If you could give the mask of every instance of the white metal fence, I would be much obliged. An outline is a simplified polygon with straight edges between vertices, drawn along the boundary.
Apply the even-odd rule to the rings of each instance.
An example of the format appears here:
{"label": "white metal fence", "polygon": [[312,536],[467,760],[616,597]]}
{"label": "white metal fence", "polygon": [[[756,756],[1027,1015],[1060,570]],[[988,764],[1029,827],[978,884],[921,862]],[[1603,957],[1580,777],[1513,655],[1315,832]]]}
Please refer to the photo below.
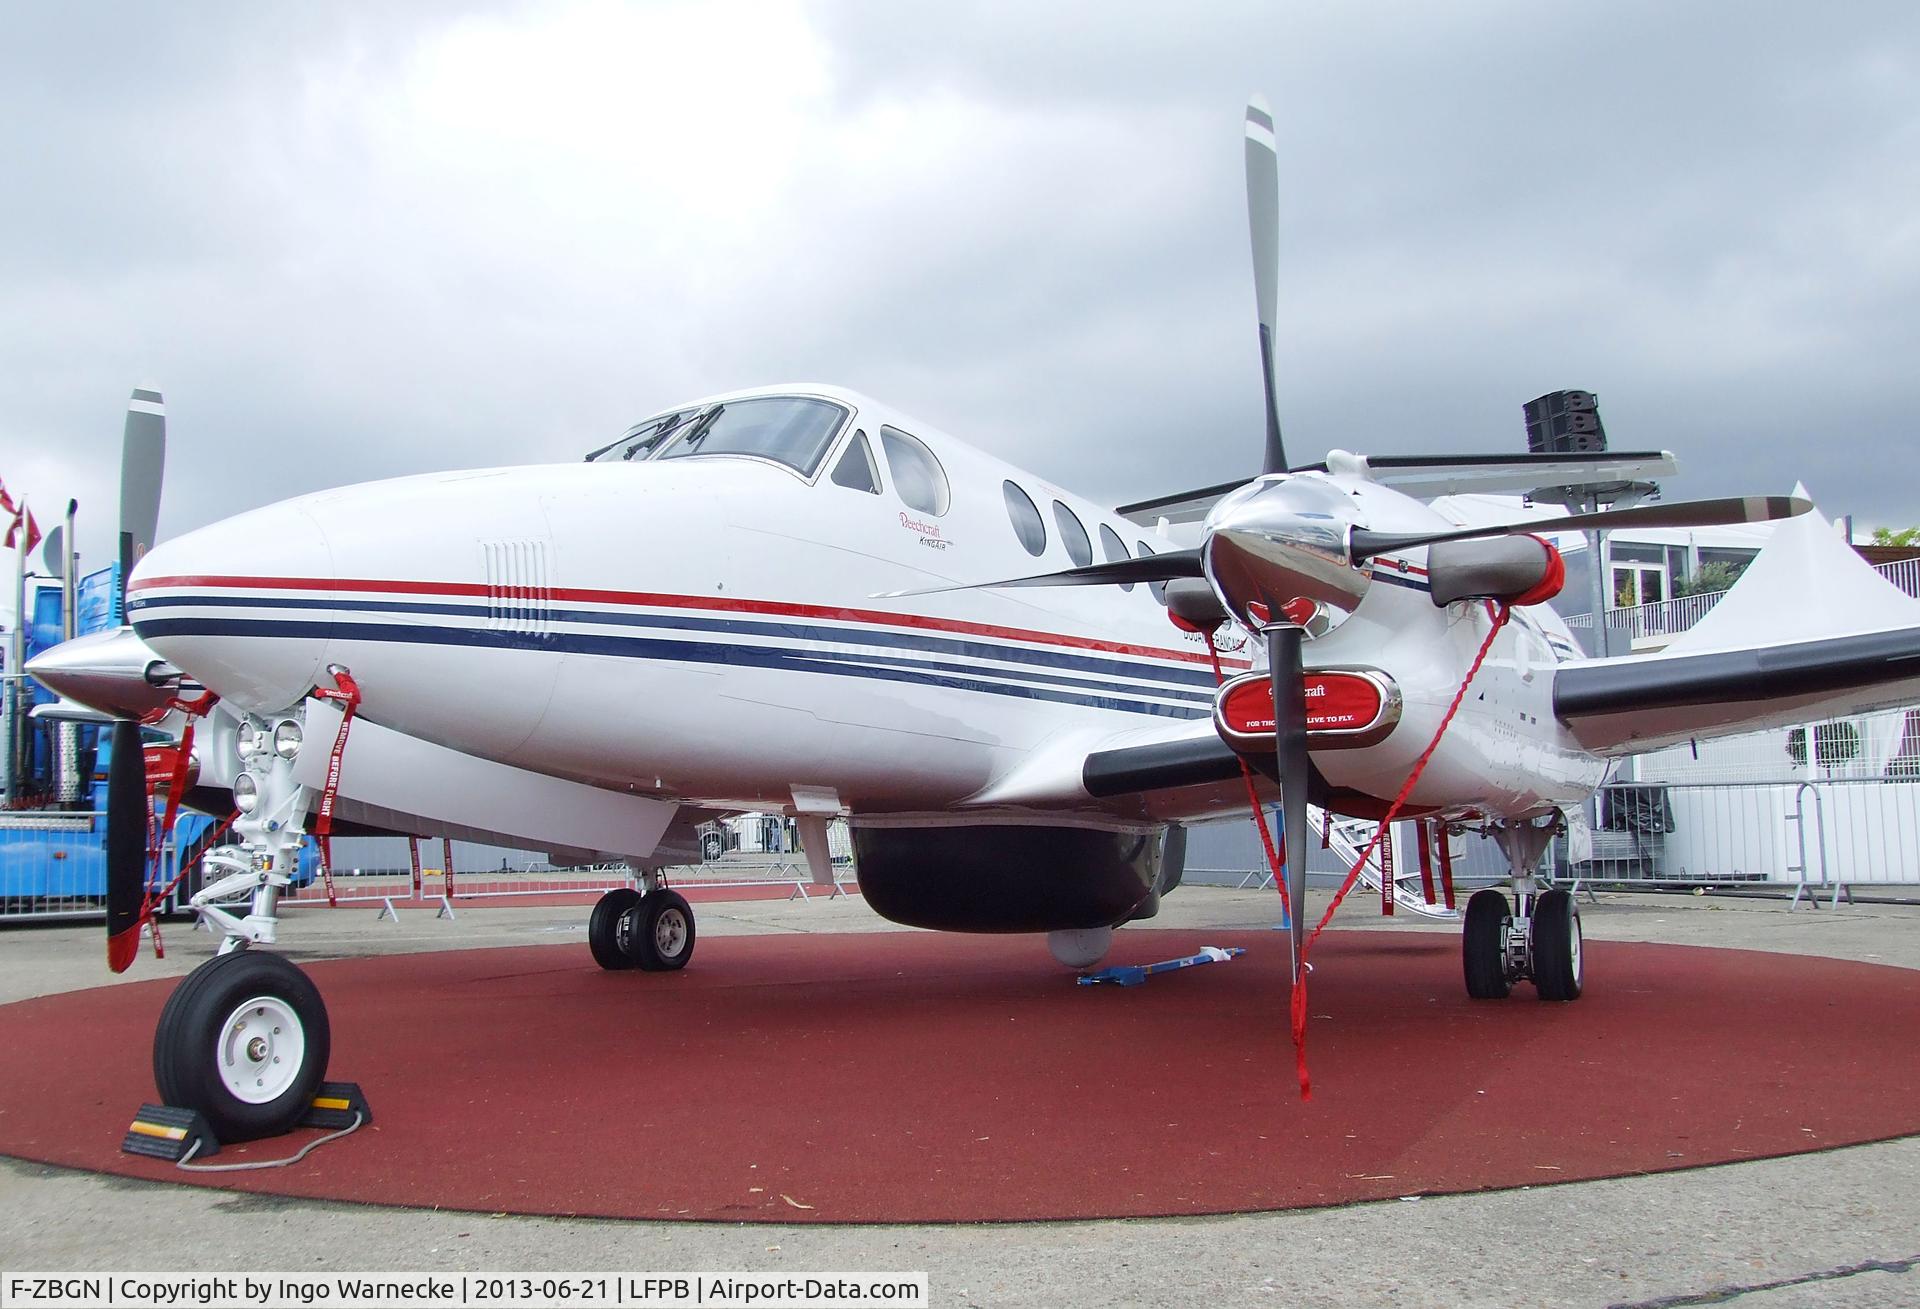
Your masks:
{"label": "white metal fence", "polygon": [[[1634,606],[1612,608],[1607,611],[1607,622],[1610,628],[1628,633],[1634,641],[1678,635],[1690,629],[1729,592],[1722,590]],[[1920,559],[1909,559],[1875,565],[1875,570],[1909,596],[1920,598]],[[1566,621],[1571,628],[1584,630],[1593,628],[1593,619],[1590,613],[1569,616]]]}
{"label": "white metal fence", "polygon": [[[624,863],[562,868],[510,852],[435,839],[351,838],[335,842],[331,883],[321,874],[310,842],[295,884],[282,898],[285,907],[374,906],[396,918],[401,907],[427,907],[449,916],[455,905],[479,902],[506,904],[589,902],[605,891],[636,882]],[[102,917],[105,891],[105,814],[97,812],[25,811],[0,815],[0,922],[49,921]],[[828,825],[835,884],[815,887],[804,856],[798,853],[719,851],[714,858],[664,870],[671,886],[710,893],[709,898],[801,898],[844,895],[852,885],[851,843],[843,821]],[[180,867],[172,844],[165,848],[152,889],[166,888]],[[181,907],[200,883],[193,873],[165,905],[169,910]]]}
{"label": "white metal fence", "polygon": [[[94,918],[104,915],[105,878],[104,863],[105,813],[94,811],[19,811],[0,815],[0,922]],[[175,850],[170,844],[162,850],[160,869],[150,889],[159,891],[170,882],[177,867]],[[174,896],[166,904],[170,910],[182,897]]]}
{"label": "white metal fence", "polygon": [[1836,899],[1849,886],[1920,884],[1920,782],[1854,777],[1756,783],[1709,782],[1624,784],[1603,788],[1591,860],[1565,868],[1581,884],[1655,888],[1744,886],[1794,890],[1796,899],[1828,892]]}

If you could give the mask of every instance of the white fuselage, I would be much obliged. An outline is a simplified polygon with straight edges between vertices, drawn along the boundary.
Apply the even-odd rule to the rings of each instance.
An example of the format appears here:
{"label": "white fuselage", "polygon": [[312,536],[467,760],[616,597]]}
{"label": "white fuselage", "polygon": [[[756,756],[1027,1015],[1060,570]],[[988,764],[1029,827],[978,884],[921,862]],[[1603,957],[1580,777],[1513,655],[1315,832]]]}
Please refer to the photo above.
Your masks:
{"label": "white fuselage", "polygon": [[[262,713],[287,707],[341,664],[361,686],[365,718],[443,746],[539,772],[706,807],[782,807],[797,786],[830,788],[854,814],[936,814],[964,808],[1046,750],[1093,749],[1209,719],[1215,675],[1201,638],[1176,630],[1147,585],[962,591],[884,600],[878,594],[1071,568],[1056,502],[1083,524],[1096,558],[1177,545],[873,401],[834,387],[790,387],[743,394],[816,395],[843,405],[849,416],[811,476],[769,459],[735,456],[531,466],[427,475],[341,488],[255,510],[159,546],[133,574],[131,619],[149,645],[236,706]],[[1574,650],[1563,626],[1545,607],[1522,611],[1501,635],[1412,800],[1444,811],[1516,816],[1578,799],[1600,781],[1605,762],[1579,748],[1551,714],[1553,666]],[[1406,697],[1401,725],[1380,745],[1314,755],[1332,785],[1391,799],[1437,724],[1490,624],[1486,605],[1433,606],[1415,553],[1377,563],[1375,584],[1350,622],[1307,647],[1308,667],[1359,664],[1386,671]],[[1044,803],[1127,822],[1213,814],[1231,792],[1203,787],[1101,802],[1066,794]],[[878,433],[882,425],[914,436],[936,455],[950,490],[943,513],[905,502]],[[1342,482],[1372,527],[1413,530],[1441,521],[1427,506],[1367,481]],[[867,436],[881,483],[877,493],[840,484],[831,475],[857,431]],[[1038,557],[1022,546],[1006,506],[1010,481],[1039,507],[1047,542]],[[1243,634],[1224,660],[1230,674],[1259,653]]]}

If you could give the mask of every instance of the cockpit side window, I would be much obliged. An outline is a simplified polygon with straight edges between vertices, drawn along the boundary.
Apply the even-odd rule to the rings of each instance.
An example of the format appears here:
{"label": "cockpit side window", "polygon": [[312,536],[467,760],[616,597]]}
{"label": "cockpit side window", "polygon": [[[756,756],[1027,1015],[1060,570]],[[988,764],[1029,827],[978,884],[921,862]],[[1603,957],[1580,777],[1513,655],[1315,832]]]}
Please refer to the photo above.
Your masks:
{"label": "cockpit side window", "polygon": [[[1101,523],[1098,528],[1102,549],[1103,561],[1111,563],[1125,560],[1129,557],[1125,543],[1111,527]],[[1118,584],[1123,592],[1130,592],[1135,584],[1130,581]]]}
{"label": "cockpit side window", "polygon": [[855,490],[879,494],[880,482],[866,434],[857,430],[833,470],[830,478],[835,484]]}
{"label": "cockpit side window", "polygon": [[944,514],[950,506],[950,486],[944,470],[931,450],[917,438],[889,426],[881,426],[880,438],[896,493],[909,507],[936,516]]}
{"label": "cockpit side window", "polygon": [[1092,545],[1084,526],[1070,508],[1056,499],[1052,505],[1053,514],[1072,563],[1077,566],[1087,566],[1093,562]]}

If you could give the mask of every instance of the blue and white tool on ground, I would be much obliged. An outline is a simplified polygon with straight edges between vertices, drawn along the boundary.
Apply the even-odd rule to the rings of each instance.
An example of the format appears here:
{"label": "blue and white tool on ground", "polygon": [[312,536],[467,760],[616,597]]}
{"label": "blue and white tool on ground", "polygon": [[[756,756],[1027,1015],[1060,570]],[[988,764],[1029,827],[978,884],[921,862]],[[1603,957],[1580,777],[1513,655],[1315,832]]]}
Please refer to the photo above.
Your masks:
{"label": "blue and white tool on ground", "polygon": [[1243,947],[1222,948],[1204,945],[1197,954],[1145,965],[1119,965],[1077,977],[1077,984],[1084,986],[1106,983],[1114,983],[1124,987],[1141,986],[1151,975],[1215,963],[1223,963],[1246,953]]}

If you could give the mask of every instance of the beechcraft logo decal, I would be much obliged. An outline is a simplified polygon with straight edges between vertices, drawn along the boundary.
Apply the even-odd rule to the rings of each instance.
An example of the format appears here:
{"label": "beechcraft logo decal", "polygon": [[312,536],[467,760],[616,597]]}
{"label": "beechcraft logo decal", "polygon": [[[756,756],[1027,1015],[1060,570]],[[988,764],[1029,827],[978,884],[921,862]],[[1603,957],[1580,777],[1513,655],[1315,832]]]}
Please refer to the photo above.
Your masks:
{"label": "beechcraft logo decal", "polygon": [[937,550],[946,550],[951,542],[943,536],[939,525],[914,518],[902,511],[899,515],[899,520],[902,526],[918,535],[920,545]]}

